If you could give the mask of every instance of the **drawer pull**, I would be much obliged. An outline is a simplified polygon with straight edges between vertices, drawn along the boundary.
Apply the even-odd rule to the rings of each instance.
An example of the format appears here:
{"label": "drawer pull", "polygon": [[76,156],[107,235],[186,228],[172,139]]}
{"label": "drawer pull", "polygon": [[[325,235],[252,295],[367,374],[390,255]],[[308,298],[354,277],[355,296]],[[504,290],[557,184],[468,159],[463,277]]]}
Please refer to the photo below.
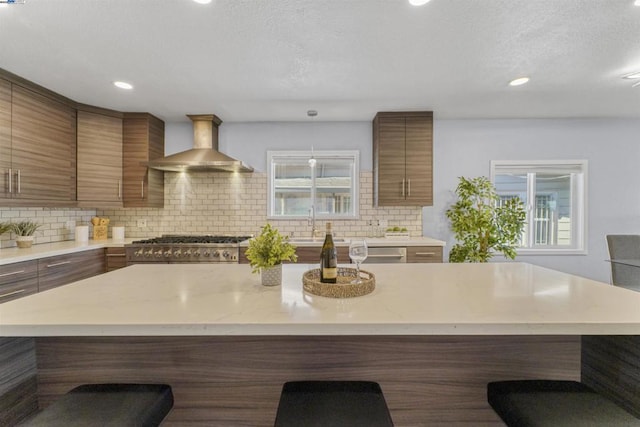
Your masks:
{"label": "drawer pull", "polygon": [[15,271],[7,273],[1,274],[0,273],[0,277],[5,277],[20,274],[25,272],[25,270],[21,270],[19,271]]}
{"label": "drawer pull", "polygon": [[26,289],[21,289],[19,290],[18,290],[10,292],[0,295],[0,299],[15,295],[22,293],[26,291]]}
{"label": "drawer pull", "polygon": [[60,262],[52,264],[49,264],[45,267],[50,268],[55,267],[63,265],[69,264],[72,262],[70,261],[62,261],[64,262]]}
{"label": "drawer pull", "polygon": [[415,255],[418,256],[432,256],[437,254],[434,252],[416,252]]}
{"label": "drawer pull", "polygon": [[127,255],[125,254],[108,254],[105,256],[110,257],[124,257]]}

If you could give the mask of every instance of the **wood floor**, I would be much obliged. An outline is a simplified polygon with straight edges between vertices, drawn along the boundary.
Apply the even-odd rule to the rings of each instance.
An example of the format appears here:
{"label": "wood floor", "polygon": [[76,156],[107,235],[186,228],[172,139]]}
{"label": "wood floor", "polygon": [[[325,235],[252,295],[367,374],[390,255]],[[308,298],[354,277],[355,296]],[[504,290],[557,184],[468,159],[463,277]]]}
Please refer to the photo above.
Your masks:
{"label": "wood floor", "polygon": [[282,385],[285,381],[308,379],[356,379],[377,381],[381,386],[396,426],[503,426],[486,402],[486,383],[493,380],[531,378],[580,379],[580,337],[521,336],[389,337],[172,337],[36,338],[39,402],[42,408],[76,385],[89,382],[160,382],[170,384],[174,391],[175,405],[163,426],[272,426]]}

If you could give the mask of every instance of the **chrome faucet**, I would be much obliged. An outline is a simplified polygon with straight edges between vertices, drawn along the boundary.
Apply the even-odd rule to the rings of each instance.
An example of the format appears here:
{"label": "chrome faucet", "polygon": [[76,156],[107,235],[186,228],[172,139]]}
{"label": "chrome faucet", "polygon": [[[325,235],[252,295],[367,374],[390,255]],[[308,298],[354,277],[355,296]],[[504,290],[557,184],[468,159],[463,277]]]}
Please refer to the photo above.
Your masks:
{"label": "chrome faucet", "polygon": [[309,210],[308,225],[312,226],[311,227],[311,238],[315,238],[316,236],[316,231],[317,233],[315,222],[315,206],[311,204],[311,208]]}

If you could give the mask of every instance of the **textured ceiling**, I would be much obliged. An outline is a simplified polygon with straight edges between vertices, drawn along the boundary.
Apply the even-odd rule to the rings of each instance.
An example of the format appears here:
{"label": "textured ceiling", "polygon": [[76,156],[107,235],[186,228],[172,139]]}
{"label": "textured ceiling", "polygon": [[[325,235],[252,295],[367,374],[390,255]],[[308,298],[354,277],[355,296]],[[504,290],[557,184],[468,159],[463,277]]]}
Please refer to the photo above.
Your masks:
{"label": "textured ceiling", "polygon": [[[377,111],[408,110],[434,110],[436,118],[640,117],[640,88],[619,76],[640,69],[640,9],[630,0],[433,0],[423,7],[410,6],[406,0],[219,0],[203,6],[190,0],[27,0],[26,4],[0,7],[0,67],[33,81],[77,101],[123,111],[149,111],[168,121],[186,121],[185,114],[215,113],[225,121],[274,121],[307,120],[306,111],[314,108],[320,113],[314,120],[371,120]],[[111,86],[113,80],[127,80],[136,86],[128,93]],[[532,79],[526,86],[508,87],[508,81],[525,74]]]}

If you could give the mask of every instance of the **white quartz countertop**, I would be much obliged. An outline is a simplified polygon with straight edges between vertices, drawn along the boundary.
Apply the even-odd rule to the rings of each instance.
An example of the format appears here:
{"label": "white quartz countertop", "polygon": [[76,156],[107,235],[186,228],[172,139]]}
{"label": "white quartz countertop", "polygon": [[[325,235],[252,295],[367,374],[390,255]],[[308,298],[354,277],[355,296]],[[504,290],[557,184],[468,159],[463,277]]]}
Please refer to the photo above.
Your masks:
{"label": "white quartz countertop", "polygon": [[74,241],[67,241],[34,245],[30,248],[21,248],[13,247],[0,249],[0,265],[4,265],[19,262],[39,259],[52,256],[68,254],[83,251],[108,247],[121,247],[135,239],[127,239],[123,241],[117,241],[110,239],[104,240],[90,240],[86,243],[82,243]]}
{"label": "white quartz countertop", "polygon": [[262,287],[259,276],[251,274],[249,265],[183,264],[134,265],[0,305],[0,336],[101,336],[242,335],[513,335],[640,334],[640,293],[524,263],[446,264],[366,264],[365,269],[376,275],[376,288],[371,294],[349,299],[334,299],[307,294],[302,289],[301,275],[312,266],[304,264],[283,265],[283,286]]}

